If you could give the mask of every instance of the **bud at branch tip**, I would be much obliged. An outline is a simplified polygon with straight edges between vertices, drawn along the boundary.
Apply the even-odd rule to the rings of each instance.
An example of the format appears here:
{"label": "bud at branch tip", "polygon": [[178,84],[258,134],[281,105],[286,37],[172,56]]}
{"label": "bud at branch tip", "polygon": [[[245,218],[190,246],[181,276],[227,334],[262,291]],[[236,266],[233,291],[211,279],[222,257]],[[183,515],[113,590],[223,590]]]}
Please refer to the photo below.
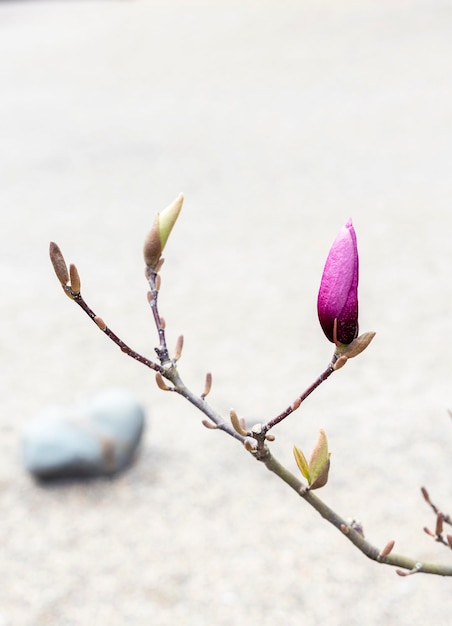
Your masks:
{"label": "bud at branch tip", "polygon": [[69,281],[69,274],[64,258],[60,249],[58,245],[54,242],[50,242],[49,251],[49,255],[56,275],[62,286],[65,287]]}
{"label": "bud at branch tip", "polygon": [[161,255],[166,244],[169,236],[182,208],[183,200],[183,196],[181,193],[172,204],[165,208],[162,212],[157,214],[152,227],[145,241],[144,248],[144,258],[146,266],[156,273],[161,266],[160,263]]}
{"label": "bud at branch tip", "polygon": [[356,235],[351,219],[342,228],[333,243],[330,250],[325,264],[318,295],[317,307],[320,324],[327,338],[336,345],[349,344],[358,336],[358,292],[359,262]]}

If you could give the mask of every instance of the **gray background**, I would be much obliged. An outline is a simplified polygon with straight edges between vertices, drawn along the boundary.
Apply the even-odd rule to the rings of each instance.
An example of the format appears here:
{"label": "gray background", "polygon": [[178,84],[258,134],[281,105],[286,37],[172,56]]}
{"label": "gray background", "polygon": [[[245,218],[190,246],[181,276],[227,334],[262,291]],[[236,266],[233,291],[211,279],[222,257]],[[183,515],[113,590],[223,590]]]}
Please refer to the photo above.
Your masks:
{"label": "gray background", "polygon": [[[452,288],[451,281],[452,2],[435,0],[347,1],[138,1],[8,2],[0,3],[0,253],[1,301],[0,572],[0,625],[262,625],[335,624],[339,626],[449,624],[452,607],[450,580],[419,575],[401,579],[390,569],[370,562],[281,483],[253,461],[231,438],[202,428],[199,414],[181,399],[158,391],[148,370],[123,356],[60,291],[47,257],[48,241],[55,240],[80,270],[84,296],[100,316],[133,347],[151,356],[156,339],[146,301],[140,248],[154,215],[183,190],[187,201],[166,251],[161,302],[171,345],[182,332],[187,340],[180,371],[187,384],[201,393],[206,370],[214,372],[211,403],[225,415],[232,406],[252,423],[278,414],[324,369],[332,352],[316,320],[316,295],[326,254],[339,228],[352,215],[357,232],[361,261],[360,329],[378,331],[370,349],[335,375],[276,431],[275,454],[293,470],[292,444],[310,451],[320,427],[326,429],[333,455],[331,480],[320,495],[343,516],[361,519],[368,538],[378,547],[395,538],[397,552],[421,559],[451,563],[452,555],[425,535],[421,528],[434,522],[418,490],[425,483],[441,506],[451,509],[450,462],[452,446],[450,369]],[[135,392],[149,411],[149,426],[138,462],[117,480],[38,486],[21,469],[21,430],[32,415],[52,403],[72,403],[113,385]]]}

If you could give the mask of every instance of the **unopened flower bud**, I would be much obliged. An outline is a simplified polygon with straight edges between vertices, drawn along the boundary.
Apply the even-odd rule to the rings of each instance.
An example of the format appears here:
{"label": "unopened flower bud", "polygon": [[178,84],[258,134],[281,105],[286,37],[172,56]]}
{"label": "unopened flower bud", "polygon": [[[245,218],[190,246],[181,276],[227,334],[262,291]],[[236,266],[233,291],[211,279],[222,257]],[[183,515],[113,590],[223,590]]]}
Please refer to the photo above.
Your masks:
{"label": "unopened flower bud", "polygon": [[321,326],[327,338],[337,344],[350,344],[358,335],[358,273],[359,264],[356,235],[350,218],[341,230],[332,245],[325,264],[318,296],[318,315]]}
{"label": "unopened flower bud", "polygon": [[162,253],[172,229],[179,215],[183,202],[183,196],[181,193],[176,200],[155,217],[154,223],[145,241],[144,248],[144,257],[146,266],[155,271],[159,263]]}
{"label": "unopened flower bud", "polygon": [[65,260],[59,247],[56,243],[50,241],[49,252],[51,261],[55,272],[62,286],[65,287],[69,281],[69,274]]}

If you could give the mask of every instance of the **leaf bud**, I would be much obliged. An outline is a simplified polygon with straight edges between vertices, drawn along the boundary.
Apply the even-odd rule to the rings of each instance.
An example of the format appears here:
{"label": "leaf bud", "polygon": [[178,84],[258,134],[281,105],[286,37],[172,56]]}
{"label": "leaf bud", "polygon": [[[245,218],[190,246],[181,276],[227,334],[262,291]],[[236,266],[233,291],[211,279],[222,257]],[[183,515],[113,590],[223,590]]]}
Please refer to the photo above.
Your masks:
{"label": "leaf bud", "polygon": [[438,537],[442,534],[443,530],[443,516],[441,512],[438,512],[437,515],[436,522],[435,533]]}
{"label": "leaf bud", "polygon": [[72,289],[75,294],[79,294],[81,289],[81,282],[79,274],[77,268],[74,264],[70,264],[69,270],[70,276],[70,284]]}
{"label": "leaf bud", "polygon": [[241,422],[235,410],[231,408],[230,413],[230,417],[231,423],[235,431],[239,434],[243,436],[247,436],[248,435],[247,431],[243,427]]}
{"label": "leaf bud", "polygon": [[156,372],[155,377],[156,382],[158,387],[162,390],[165,391],[169,391],[170,387],[166,384],[160,372]]}
{"label": "leaf bud", "polygon": [[107,326],[105,322],[102,318],[98,316],[94,316],[93,320],[99,328],[101,330],[102,330],[104,333],[107,328]]}
{"label": "leaf bud", "polygon": [[184,343],[184,339],[183,335],[180,335],[177,340],[176,345],[175,352],[173,357],[173,361],[178,361],[182,355],[182,351]]}
{"label": "leaf bud", "polygon": [[203,426],[207,428],[208,429],[217,429],[218,427],[216,424],[211,421],[207,419],[203,419],[202,422]]}
{"label": "leaf bud", "polygon": [[293,453],[298,467],[301,473],[310,484],[311,480],[309,469],[309,465],[301,449],[300,449],[295,446],[293,448]]}
{"label": "leaf bud", "polygon": [[421,487],[421,492],[423,496],[425,501],[427,502],[427,504],[431,505],[431,502],[429,494],[426,488],[425,487]]}
{"label": "leaf bud", "polygon": [[311,479],[310,489],[317,489],[326,485],[328,478],[330,464],[329,457],[330,459],[330,454],[328,450],[328,443],[326,435],[323,429],[320,429],[318,440],[312,453],[309,464],[309,471]]}
{"label": "leaf bud", "polygon": [[340,369],[347,363],[348,359],[348,357],[344,355],[341,355],[334,364],[332,368],[336,371]]}
{"label": "leaf bud", "polygon": [[380,559],[381,558],[388,556],[392,551],[394,547],[395,543],[395,541],[391,539],[381,551],[379,555]]}
{"label": "leaf bud", "polygon": [[204,389],[201,395],[201,399],[205,399],[208,394],[210,393],[212,385],[212,376],[211,372],[207,372],[206,376],[205,381]]}
{"label": "leaf bud", "polygon": [[258,443],[257,442],[254,438],[250,437],[246,437],[244,441],[243,442],[245,449],[250,452],[254,452],[256,451],[258,447]]}

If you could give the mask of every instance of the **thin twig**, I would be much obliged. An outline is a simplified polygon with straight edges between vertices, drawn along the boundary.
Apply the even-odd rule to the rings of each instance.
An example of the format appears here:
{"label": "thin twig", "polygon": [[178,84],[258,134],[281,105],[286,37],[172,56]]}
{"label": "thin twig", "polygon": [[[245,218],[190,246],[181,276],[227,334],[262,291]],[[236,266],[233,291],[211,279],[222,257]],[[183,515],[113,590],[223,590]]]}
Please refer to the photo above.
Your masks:
{"label": "thin twig", "polygon": [[160,316],[158,308],[158,297],[160,282],[160,277],[158,273],[148,267],[146,273],[150,289],[150,297],[149,302],[153,315],[159,338],[159,347],[154,349],[155,350],[163,367],[171,361],[168,350],[166,340],[164,325],[162,318]]}
{"label": "thin twig", "polygon": [[444,522],[449,525],[452,525],[452,519],[450,515],[443,512],[430,500],[430,497],[428,492],[426,488],[422,486],[421,491],[424,498],[424,499],[427,503],[432,509],[435,514],[436,515],[440,514],[442,518],[443,522]]}
{"label": "thin twig", "polygon": [[[72,298],[80,307],[96,324],[104,334],[118,346],[121,350],[123,352],[133,359],[158,372],[164,375],[164,368],[133,350],[122,340],[106,325],[100,326],[95,319],[99,319],[95,312],[91,309],[83,298],[80,293],[75,293],[73,292],[71,296]],[[66,287],[66,290],[71,288]]]}
{"label": "thin twig", "polygon": [[281,413],[267,422],[266,424],[262,426],[262,431],[265,435],[269,430],[282,421],[298,408],[302,402],[334,372],[334,365],[337,359],[336,352],[325,371],[321,373],[317,379]]}

